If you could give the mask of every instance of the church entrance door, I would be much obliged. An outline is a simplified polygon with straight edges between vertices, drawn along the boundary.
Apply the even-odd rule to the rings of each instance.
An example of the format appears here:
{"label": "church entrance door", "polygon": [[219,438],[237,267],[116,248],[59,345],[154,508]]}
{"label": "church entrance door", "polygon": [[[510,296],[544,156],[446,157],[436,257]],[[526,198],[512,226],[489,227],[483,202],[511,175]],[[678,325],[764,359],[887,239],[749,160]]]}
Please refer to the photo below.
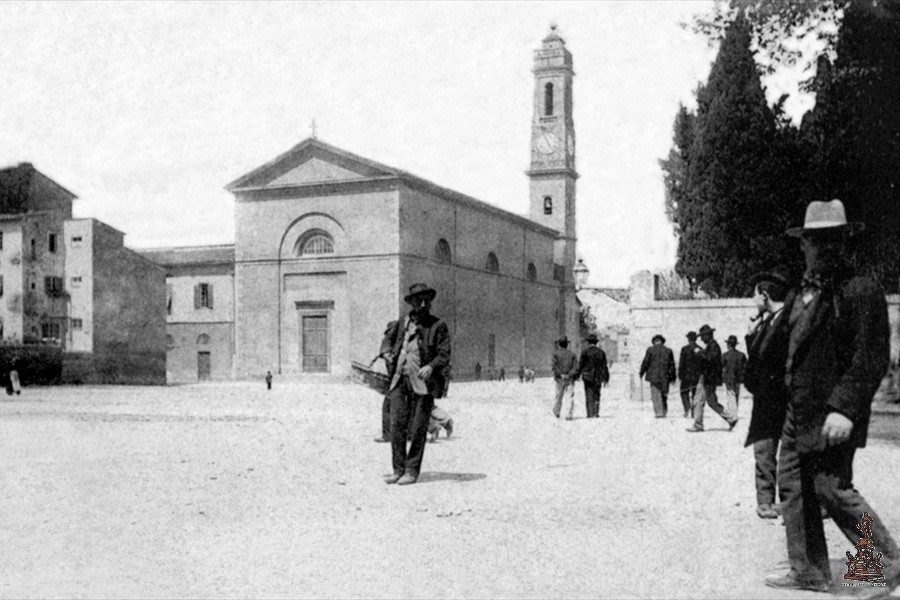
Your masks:
{"label": "church entrance door", "polygon": [[329,324],[327,315],[302,315],[301,322],[301,346],[302,368],[303,372],[329,372],[330,368],[329,362]]}
{"label": "church entrance door", "polygon": [[202,381],[205,380],[210,380],[211,376],[211,353],[207,351],[202,351],[197,354],[198,374],[198,380]]}

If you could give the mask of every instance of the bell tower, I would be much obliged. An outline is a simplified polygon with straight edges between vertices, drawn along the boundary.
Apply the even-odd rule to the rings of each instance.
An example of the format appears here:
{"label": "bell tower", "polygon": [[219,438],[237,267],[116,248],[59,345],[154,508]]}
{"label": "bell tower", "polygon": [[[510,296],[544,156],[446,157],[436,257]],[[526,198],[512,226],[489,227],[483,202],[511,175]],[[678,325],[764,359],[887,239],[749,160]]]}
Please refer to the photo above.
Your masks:
{"label": "bell tower", "polygon": [[541,48],[534,51],[533,71],[535,80],[533,104],[530,169],[526,172],[530,179],[530,219],[560,232],[554,246],[554,278],[560,285],[559,330],[571,339],[578,340],[578,320],[573,271],[576,259],[576,229],[575,210],[577,173],[575,169],[575,137],[573,115],[573,62],[571,53],[566,49],[564,39],[556,32],[556,25],[551,25],[549,34],[543,39]]}

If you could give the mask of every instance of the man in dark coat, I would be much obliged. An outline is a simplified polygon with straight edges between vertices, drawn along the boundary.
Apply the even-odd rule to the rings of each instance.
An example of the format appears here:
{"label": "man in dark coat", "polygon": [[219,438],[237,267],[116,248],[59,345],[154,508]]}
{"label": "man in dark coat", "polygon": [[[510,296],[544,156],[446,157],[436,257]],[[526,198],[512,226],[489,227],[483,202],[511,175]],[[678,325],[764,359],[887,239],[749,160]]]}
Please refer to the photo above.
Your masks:
{"label": "man in dark coat", "polygon": [[[383,359],[389,370],[393,365],[393,347],[398,336],[399,320],[392,320],[386,325],[379,351],[379,358]],[[391,437],[390,394],[388,393],[383,397],[382,414],[382,437],[373,439],[377,443],[391,443]],[[392,377],[394,372],[389,372],[387,376]]]}
{"label": "man in dark coat", "polygon": [[787,289],[787,280],[780,273],[760,273],[751,280],[754,291],[753,299],[758,310],[757,324],[745,338],[749,355],[744,375],[744,382],[753,399],[751,418],[745,446],[753,445],[755,461],[755,480],[757,495],[757,513],[760,518],[777,518],[778,514],[774,508],[776,489],[777,451],[783,427],[789,394],[784,381],[789,336],[788,319],[784,317],[783,307]]}
{"label": "man in dark coat", "polygon": [[726,390],[726,394],[727,404],[731,413],[737,416],[739,399],[741,388],[744,378],[744,374],[747,358],[744,354],[736,349],[738,342],[736,335],[730,335],[726,341],[727,350],[722,357],[723,371],[722,375]]}
{"label": "man in dark coat", "polygon": [[578,361],[574,353],[567,348],[568,344],[567,336],[563,336],[557,341],[558,349],[552,356],[552,370],[556,386],[556,392],[553,412],[556,417],[560,417],[564,395],[568,395],[568,413],[566,419],[571,421],[574,410],[574,383],[578,376]]}
{"label": "man in dark coat", "polygon": [[696,332],[690,330],[687,334],[688,343],[681,348],[677,374],[680,384],[680,394],[683,406],[685,419],[692,415],[692,404],[697,390],[702,364],[697,354],[700,349],[696,342],[697,336]]}
{"label": "man in dark coat", "polygon": [[652,346],[647,349],[640,368],[639,376],[643,378],[645,374],[651,388],[651,397],[656,418],[665,418],[667,414],[667,397],[669,384],[676,379],[676,370],[674,356],[671,350],[665,346],[665,338],[657,333],[652,339]]}
{"label": "man in dark coat", "polygon": [[721,350],[713,335],[715,330],[705,323],[699,330],[701,342],[705,345],[695,353],[701,359],[701,378],[699,383],[700,391],[695,398],[693,407],[694,417],[694,424],[686,431],[693,432],[704,432],[703,420],[704,404],[707,404],[729,424],[729,430],[733,429],[738,420],[737,416],[732,414],[718,402],[716,389],[722,382],[722,371]]}
{"label": "man in dark coat", "polygon": [[599,418],[599,412],[601,392],[601,387],[609,382],[609,374],[605,352],[597,346],[598,338],[595,333],[591,333],[585,338],[589,346],[582,351],[579,364],[579,374],[584,383],[587,418]]}
{"label": "man in dark coat", "polygon": [[847,241],[863,229],[860,223],[848,223],[843,205],[839,200],[811,203],[806,210],[804,226],[788,230],[788,235],[799,237],[806,264],[802,285],[786,298],[784,312],[791,326],[786,367],[790,397],[781,442],[778,476],[790,567],[789,574],[765,580],[770,587],[824,591],[830,589],[831,575],[820,505],[825,509],[853,546],[859,539],[858,525],[865,513],[873,520],[871,531],[872,552],[882,553],[886,594],[900,582],[900,550],[881,519],[853,485],[853,461],[857,449],[865,446],[873,397],[889,365],[890,357],[888,313],[884,293],[870,277],[856,275],[847,257]]}
{"label": "man in dark coat", "polygon": [[[393,374],[389,388],[392,456],[393,473],[385,482],[403,485],[416,483],[420,473],[430,417],[435,397],[440,397],[444,388],[443,374],[450,362],[451,342],[449,331],[445,322],[430,314],[431,303],[437,292],[420,282],[411,286],[405,301],[413,307],[410,313],[399,325],[392,346],[389,373]],[[407,436],[411,442],[407,451]]]}

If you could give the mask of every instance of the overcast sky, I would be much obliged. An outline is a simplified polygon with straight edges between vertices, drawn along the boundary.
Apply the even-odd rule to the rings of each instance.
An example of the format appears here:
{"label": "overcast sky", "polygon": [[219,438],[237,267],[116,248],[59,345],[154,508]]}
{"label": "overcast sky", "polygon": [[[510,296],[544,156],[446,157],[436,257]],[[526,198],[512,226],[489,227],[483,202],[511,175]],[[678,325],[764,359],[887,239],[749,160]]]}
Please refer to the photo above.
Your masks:
{"label": "overcast sky", "polygon": [[463,3],[0,3],[0,167],[27,161],[76,194],[75,217],[96,217],[126,232],[131,247],[233,243],[233,199],[223,186],[307,138],[314,118],[320,140],[414,174],[517,213],[527,213],[533,53],[554,21],[574,57],[578,187],[578,252],[591,270],[589,285],[626,286],[633,271],[674,265],[676,242],[663,211],[664,193],[658,160],[668,154],[678,102],[693,104],[693,90],[708,74],[714,53],[699,36],[679,27],[693,15],[709,8],[710,2]]}

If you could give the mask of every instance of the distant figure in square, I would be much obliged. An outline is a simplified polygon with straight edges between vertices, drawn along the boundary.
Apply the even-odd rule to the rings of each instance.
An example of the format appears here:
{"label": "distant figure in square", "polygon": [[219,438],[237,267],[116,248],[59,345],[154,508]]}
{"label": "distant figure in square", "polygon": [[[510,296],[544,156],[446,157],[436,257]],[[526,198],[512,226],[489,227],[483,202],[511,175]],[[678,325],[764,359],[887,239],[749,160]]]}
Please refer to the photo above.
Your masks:
{"label": "distant figure in square", "polygon": [[609,374],[606,355],[604,351],[597,346],[599,340],[595,333],[591,333],[585,338],[589,346],[582,351],[579,364],[579,375],[584,383],[587,418],[599,418],[599,412],[601,392],[601,387],[609,382]]}
{"label": "distant figure in square", "polygon": [[736,349],[738,341],[736,336],[732,335],[726,339],[726,345],[728,349],[722,356],[723,372],[723,380],[726,390],[726,397],[729,410],[735,417],[738,413],[738,405],[741,388],[744,378],[744,374],[747,358],[744,354]]}
{"label": "distant figure in square", "polygon": [[267,371],[265,378],[266,385],[268,390],[272,390],[272,383],[273,377],[271,373],[271,371]]}
{"label": "distant figure in square", "polygon": [[667,417],[667,396],[670,383],[676,380],[676,368],[672,350],[665,346],[665,339],[662,335],[658,334],[652,337],[652,346],[647,349],[640,368],[639,376],[643,378],[646,373],[646,380],[650,383],[651,391],[651,397],[656,418],[663,418]]}
{"label": "distant figure in square", "polygon": [[687,336],[688,343],[681,348],[677,374],[680,382],[680,394],[683,406],[685,419],[692,416],[692,404],[696,393],[702,367],[702,363],[697,355],[700,349],[696,342],[697,336],[696,332],[688,331]]}
{"label": "distant figure in square", "polygon": [[505,381],[505,369],[504,367],[500,367],[499,372],[499,376],[498,380],[501,381]]}
{"label": "distant figure in square", "polygon": [[524,382],[524,378],[525,370],[523,365],[520,365],[520,366],[517,373],[518,374],[519,382],[522,383]]}
{"label": "distant figure in square", "polygon": [[574,382],[577,378],[578,372],[577,356],[567,348],[568,344],[567,336],[563,336],[557,341],[558,349],[553,355],[552,362],[552,370],[554,377],[556,389],[555,402],[553,408],[553,414],[559,419],[562,407],[563,397],[567,396],[568,409],[567,420],[572,420],[574,409]]}
{"label": "distant figure in square", "polygon": [[534,383],[535,379],[535,371],[532,369],[526,368],[524,371],[524,378],[525,382],[529,382]]}
{"label": "distant figure in square", "polygon": [[475,375],[475,379],[477,380],[481,380],[482,372],[482,366],[480,362],[476,362],[474,369]]}
{"label": "distant figure in square", "polygon": [[732,414],[726,407],[722,407],[717,398],[716,389],[722,382],[722,357],[721,350],[713,335],[715,330],[705,323],[699,330],[700,340],[704,346],[702,349],[698,347],[696,354],[701,360],[701,376],[699,384],[700,392],[695,397],[693,406],[694,422],[687,432],[704,432],[703,418],[704,406],[706,403],[727,422],[731,431],[738,421],[737,416]]}

